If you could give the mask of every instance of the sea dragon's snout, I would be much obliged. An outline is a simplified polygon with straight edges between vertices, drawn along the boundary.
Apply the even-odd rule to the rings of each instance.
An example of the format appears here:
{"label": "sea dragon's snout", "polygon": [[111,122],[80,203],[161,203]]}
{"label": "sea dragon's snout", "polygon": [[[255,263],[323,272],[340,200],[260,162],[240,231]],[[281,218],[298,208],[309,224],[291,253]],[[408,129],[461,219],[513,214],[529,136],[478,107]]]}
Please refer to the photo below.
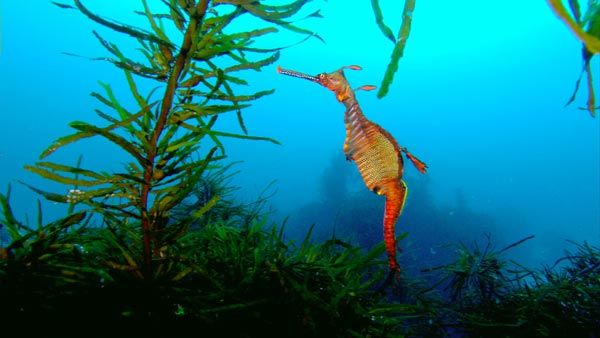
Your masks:
{"label": "sea dragon's snout", "polygon": [[277,72],[281,74],[282,74],[295,77],[305,79],[314,82],[320,83],[319,79],[317,76],[313,76],[303,73],[292,70],[281,68],[279,65],[277,68]]}
{"label": "sea dragon's snout", "polygon": [[[319,84],[334,92],[338,101],[342,102],[354,98],[354,94],[343,72],[344,69],[360,70],[362,67],[355,65],[351,65],[342,67],[332,72],[326,73],[321,73],[315,76],[310,75],[296,71],[282,68],[278,66],[277,69],[278,73],[311,81]],[[367,90],[371,90],[375,88],[375,86],[364,86],[359,89]]]}

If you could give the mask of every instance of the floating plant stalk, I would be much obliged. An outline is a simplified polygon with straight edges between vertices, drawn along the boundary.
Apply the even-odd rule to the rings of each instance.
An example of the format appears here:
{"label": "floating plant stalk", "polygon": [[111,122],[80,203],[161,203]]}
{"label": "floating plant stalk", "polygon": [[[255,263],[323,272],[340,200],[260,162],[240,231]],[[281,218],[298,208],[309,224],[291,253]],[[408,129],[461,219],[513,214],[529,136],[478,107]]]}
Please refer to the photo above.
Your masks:
{"label": "floating plant stalk", "polygon": [[386,69],[380,88],[377,93],[378,98],[382,98],[386,96],[389,91],[389,87],[393,81],[395,73],[397,72],[400,59],[403,56],[407,41],[410,34],[413,12],[414,12],[416,0],[405,0],[402,15],[402,22],[398,34],[398,38],[395,39],[390,29],[383,21],[383,17],[378,0],[372,0],[371,2],[378,26],[384,35],[395,44],[391,55],[391,59]]}

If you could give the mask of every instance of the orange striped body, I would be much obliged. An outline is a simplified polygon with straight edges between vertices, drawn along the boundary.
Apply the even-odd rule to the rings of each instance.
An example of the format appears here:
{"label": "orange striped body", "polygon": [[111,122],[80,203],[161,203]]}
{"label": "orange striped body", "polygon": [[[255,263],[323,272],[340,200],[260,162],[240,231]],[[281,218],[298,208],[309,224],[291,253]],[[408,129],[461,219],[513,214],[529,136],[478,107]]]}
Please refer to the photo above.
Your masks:
{"label": "orange striped body", "polygon": [[396,272],[400,270],[396,258],[395,224],[403,208],[406,197],[406,185],[401,181],[403,172],[403,161],[400,148],[392,136],[381,127],[365,118],[357,103],[349,107],[345,113],[346,135],[344,146],[344,152],[348,158],[355,162],[366,186],[377,194],[384,195],[386,199],[384,215],[384,241],[391,271]]}

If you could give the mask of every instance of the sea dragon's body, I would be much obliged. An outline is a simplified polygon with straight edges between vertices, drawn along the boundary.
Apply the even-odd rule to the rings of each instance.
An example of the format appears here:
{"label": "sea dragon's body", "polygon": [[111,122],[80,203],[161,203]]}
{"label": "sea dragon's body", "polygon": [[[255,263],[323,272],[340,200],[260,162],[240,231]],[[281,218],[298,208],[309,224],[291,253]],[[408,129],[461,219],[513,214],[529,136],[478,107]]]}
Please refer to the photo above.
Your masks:
{"label": "sea dragon's body", "polygon": [[[346,128],[346,136],[344,144],[344,152],[347,159],[355,162],[367,187],[374,192],[386,197],[384,216],[384,239],[391,273],[399,272],[399,266],[396,259],[396,248],[395,225],[404,205],[407,193],[407,187],[402,179],[404,166],[401,154],[403,153],[408,157],[421,173],[425,173],[427,166],[407,151],[405,147],[400,147],[394,138],[385,130],[365,117],[356,99],[354,91],[350,87],[343,73],[344,68],[359,70],[359,66],[349,66],[330,73],[322,73],[316,76],[312,76],[289,70],[278,68],[279,73],[309,80],[320,84],[335,92],[337,100],[344,104],[346,110],[344,116]],[[373,90],[374,86],[363,86],[358,89]]]}

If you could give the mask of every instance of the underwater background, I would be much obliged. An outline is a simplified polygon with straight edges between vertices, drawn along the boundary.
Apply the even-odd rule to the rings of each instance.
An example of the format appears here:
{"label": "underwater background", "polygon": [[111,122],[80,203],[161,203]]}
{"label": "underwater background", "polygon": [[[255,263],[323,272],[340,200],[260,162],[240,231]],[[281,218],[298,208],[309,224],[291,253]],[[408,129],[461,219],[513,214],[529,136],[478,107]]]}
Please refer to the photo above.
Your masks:
{"label": "underwater background", "polygon": [[[600,42],[600,0],[567,0],[485,2],[395,1],[284,0],[4,1],[0,0],[0,312],[4,330],[35,337],[194,337],[198,336],[381,337],[600,337],[600,129],[593,89],[598,85]],[[334,90],[329,73],[343,67],[355,92],[363,112],[429,167],[423,176],[411,164],[396,172],[396,156],[400,150],[423,172],[424,166],[403,148],[389,147],[390,136],[378,128],[366,138],[357,137],[353,157],[370,187],[386,195],[385,232],[382,227],[385,199],[366,188],[354,164],[345,160],[343,107],[326,88],[282,74],[314,79],[293,71],[324,76],[319,82]],[[406,180],[409,192],[406,207],[396,223],[397,249],[392,230],[402,188],[388,177]],[[589,82],[576,89],[580,74]],[[392,82],[388,70],[400,67]],[[575,102],[566,103],[575,89]]]}
{"label": "underwater background", "polygon": [[[424,265],[437,260],[435,256],[446,249],[443,244],[481,240],[487,233],[501,246],[533,234],[536,238],[509,253],[527,265],[552,264],[567,245],[566,240],[600,243],[600,122],[576,107],[584,105],[585,87],[581,91],[575,105],[564,108],[581,68],[581,44],[556,18],[544,1],[517,1],[489,2],[473,1],[422,1],[417,4],[409,40],[389,95],[378,100],[374,92],[358,92],[358,99],[367,117],[384,127],[404,146],[428,164],[429,172],[423,177],[409,165],[404,171],[409,190],[407,205],[397,224],[397,233],[408,232],[403,254]],[[257,101],[243,113],[250,134],[272,137],[282,144],[225,139],[228,161],[237,162],[232,183],[240,188],[236,193],[240,199],[253,200],[266,189],[275,218],[288,218],[286,229],[289,238],[301,237],[314,222],[316,235],[323,239],[335,235],[372,245],[380,241],[383,200],[364,187],[355,166],[345,160],[342,149],[344,135],[343,107],[322,87],[278,75],[275,64],[245,76],[258,89],[277,89],[274,94]],[[106,55],[90,31],[108,32],[75,12],[65,12],[48,1],[5,1],[0,1],[0,188],[12,183],[13,209],[16,215],[34,217],[31,202],[37,195],[14,181],[21,180],[49,191],[58,187],[22,169],[25,164],[32,164],[51,141],[70,132],[67,123],[74,120],[94,121],[92,111],[98,105],[88,93],[98,89],[98,81],[111,83],[116,94],[127,92],[122,72],[108,63],[60,54],[66,52],[91,57]],[[369,1],[330,1],[314,1],[324,18],[304,18],[301,25],[318,33],[326,42],[312,39],[283,50],[278,65],[311,74],[330,71],[345,65],[359,64],[364,70],[345,72],[354,87],[366,84],[379,85],[393,45],[377,30]],[[119,168],[127,157],[104,142],[92,138],[55,153],[55,161],[74,164],[80,153],[86,165],[107,170]],[[126,22],[143,24],[144,18],[131,13],[141,6],[135,1],[88,1],[86,6]],[[298,42],[299,36],[285,32],[267,40],[269,45],[286,46]],[[221,130],[240,132],[236,117],[225,116],[217,122]],[[386,0],[381,3],[384,13],[401,13],[401,4]],[[47,203],[45,214],[48,219],[61,215],[65,207]],[[390,27],[399,27],[400,15],[387,15]],[[114,38],[126,51],[130,40]],[[591,68],[600,69],[597,57]],[[131,99],[121,94],[125,105]]]}

